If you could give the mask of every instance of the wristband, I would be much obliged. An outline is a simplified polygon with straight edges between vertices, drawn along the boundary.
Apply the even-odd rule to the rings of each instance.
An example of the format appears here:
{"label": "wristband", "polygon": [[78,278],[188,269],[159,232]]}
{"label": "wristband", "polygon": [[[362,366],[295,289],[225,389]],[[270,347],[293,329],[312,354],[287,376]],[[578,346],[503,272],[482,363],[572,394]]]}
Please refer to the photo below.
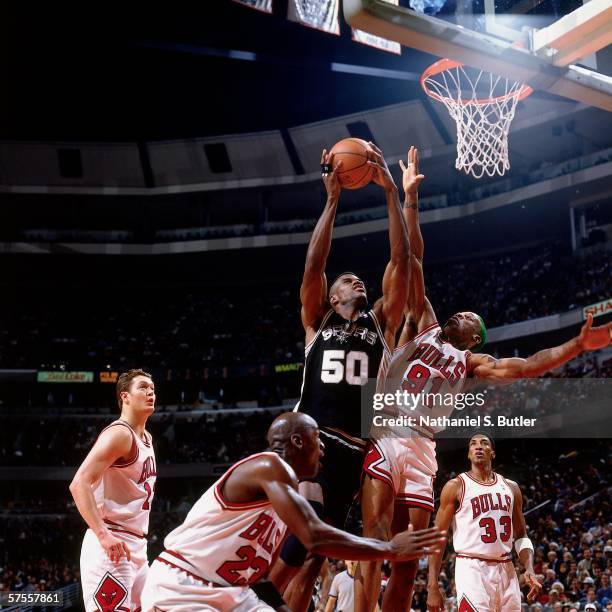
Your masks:
{"label": "wristband", "polygon": [[534,548],[531,540],[527,537],[517,538],[514,544],[517,554],[520,554],[521,551],[525,549],[530,549],[533,553]]}

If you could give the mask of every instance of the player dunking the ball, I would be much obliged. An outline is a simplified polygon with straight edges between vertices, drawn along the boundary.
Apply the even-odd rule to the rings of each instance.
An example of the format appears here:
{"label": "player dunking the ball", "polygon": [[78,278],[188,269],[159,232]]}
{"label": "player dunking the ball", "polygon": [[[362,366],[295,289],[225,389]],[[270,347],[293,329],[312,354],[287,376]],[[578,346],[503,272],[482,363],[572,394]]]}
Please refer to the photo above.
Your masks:
{"label": "player dunking the ball", "polygon": [[[359,490],[365,443],[361,436],[362,387],[376,378],[381,362],[387,362],[395,343],[395,335],[401,323],[408,288],[406,276],[409,272],[409,246],[396,186],[380,150],[370,142],[369,163],[374,169],[374,181],[385,190],[389,221],[390,260],[385,271],[382,284],[382,296],[370,309],[363,281],[352,272],[346,272],[337,277],[328,289],[325,267],[331,244],[332,231],[341,189],[337,174],[341,161],[333,169],[331,156],[323,151],[322,162],[323,180],[327,193],[327,202],[309,243],[300,295],[302,304],[301,317],[305,332],[305,362],[302,392],[296,410],[314,416],[321,428],[321,436],[327,448],[319,476],[300,483],[300,491],[311,503],[318,515],[338,527],[343,527],[351,503]],[[312,555],[306,560],[306,550],[294,533],[290,534],[282,548],[279,561],[272,572],[273,581],[282,592],[291,578],[304,565],[285,593],[289,606],[296,612],[303,612],[307,608],[324,558]]]}
{"label": "player dunking the ball", "polygon": [[[392,393],[400,389],[414,395],[415,405],[409,407],[390,406],[391,412],[404,413],[418,420],[421,415],[433,418],[449,416],[454,409],[452,404],[430,404],[424,399],[427,394],[459,394],[470,378],[510,382],[517,379],[536,377],[554,369],[585,351],[603,348],[611,344],[612,324],[593,328],[590,314],[578,336],[559,346],[541,351],[525,359],[517,358],[497,359],[489,355],[475,353],[486,343],[486,330],[482,317],[472,312],[460,312],[454,315],[442,326],[438,323],[433,309],[426,296],[422,264],[424,245],[419,225],[417,188],[424,176],[419,173],[418,151],[411,146],[407,166],[400,162],[403,172],[403,186],[406,198],[403,211],[407,224],[411,250],[410,290],[406,307],[406,319],[398,345],[386,371],[381,373],[379,392]],[[416,426],[398,431],[373,430],[374,442],[365,459],[362,504],[364,535],[384,539],[410,522],[416,530],[428,526],[433,509],[433,480],[437,471],[434,435],[443,428]],[[411,603],[416,562],[395,564],[383,600],[383,612],[407,609]],[[380,563],[360,563],[356,579],[356,610],[363,612],[373,610],[380,592]]]}
{"label": "player dunking the ball", "polygon": [[85,612],[116,611],[137,612],[140,608],[140,597],[148,569],[146,534],[156,478],[156,467],[151,435],[145,429],[147,419],[155,410],[155,387],[150,375],[142,370],[131,370],[120,375],[116,387],[117,398],[121,413],[120,417],[103,430],[70,484],[70,489],[78,510],[89,527],[83,540],[80,565]]}
{"label": "player dunking the ball", "polygon": [[[476,434],[469,439],[468,458],[471,464],[470,470],[447,482],[443,488],[435,523],[440,529],[448,529],[452,524],[454,550],[456,554],[455,575],[458,608],[463,612],[521,612],[521,595],[518,578],[512,560],[512,543],[525,570],[525,579],[530,588],[527,598],[531,603],[540,592],[541,584],[537,581],[533,566],[533,544],[528,537],[522,507],[522,494],[518,484],[493,471],[492,462],[495,457],[494,442],[486,434]],[[444,612],[444,596],[438,584],[444,549],[430,557],[429,566],[427,612]]]}
{"label": "player dunking the ball", "polygon": [[298,478],[315,477],[320,465],[319,460],[324,451],[316,422],[307,415],[291,412],[278,416],[270,427],[267,436],[271,451],[251,455],[232,466],[192,507],[183,524],[170,533],[164,540],[165,549],[153,563],[148,575],[142,597],[142,612],[162,611],[167,612],[270,612],[275,609],[290,612],[277,590],[265,579],[287,527],[297,536],[306,548],[314,553],[359,559],[406,558],[439,552],[446,535],[435,528],[419,532],[405,531],[388,543],[354,536],[326,524],[317,517],[312,508],[298,492]]}

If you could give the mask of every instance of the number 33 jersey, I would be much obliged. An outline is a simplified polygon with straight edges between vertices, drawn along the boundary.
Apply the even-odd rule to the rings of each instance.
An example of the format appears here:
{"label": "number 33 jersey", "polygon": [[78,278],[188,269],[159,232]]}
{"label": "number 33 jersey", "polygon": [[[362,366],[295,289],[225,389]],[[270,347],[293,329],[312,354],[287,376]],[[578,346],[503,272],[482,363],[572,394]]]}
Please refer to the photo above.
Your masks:
{"label": "number 33 jersey", "polygon": [[362,429],[362,408],[370,410],[377,377],[382,364],[389,362],[390,354],[380,324],[374,311],[363,312],[355,321],[348,321],[331,309],[323,319],[315,337],[305,349],[306,355],[301,396],[295,410],[308,414],[314,418],[320,427],[331,427],[340,429],[353,436],[360,437]]}
{"label": "number 33 jersey", "polygon": [[503,477],[494,473],[492,483],[481,483],[466,472],[457,476],[461,482],[461,492],[460,503],[453,520],[453,546],[457,555],[498,560],[511,557],[513,540],[512,519],[514,496],[512,489]]}
{"label": "number 33 jersey", "polygon": [[275,552],[285,534],[286,526],[277,515],[268,499],[244,503],[231,503],[223,495],[223,484],[237,466],[261,456],[277,455],[273,453],[259,453],[248,457],[232,466],[214,485],[207,490],[191,509],[182,524],[165,537],[165,549],[157,559],[164,563],[187,572],[191,576],[225,586],[246,586],[260,579],[267,573]]}

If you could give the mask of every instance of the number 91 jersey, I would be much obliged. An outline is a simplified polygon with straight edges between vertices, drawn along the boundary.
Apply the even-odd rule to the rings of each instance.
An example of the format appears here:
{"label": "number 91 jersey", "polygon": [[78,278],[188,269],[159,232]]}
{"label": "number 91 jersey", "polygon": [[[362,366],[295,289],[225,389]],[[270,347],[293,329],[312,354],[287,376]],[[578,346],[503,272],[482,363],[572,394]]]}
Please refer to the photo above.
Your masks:
{"label": "number 91 jersey", "polygon": [[482,483],[466,472],[458,476],[461,483],[461,492],[460,503],[453,520],[453,546],[457,555],[496,560],[501,560],[511,557],[513,540],[512,518],[514,498],[512,489],[503,477],[495,473],[493,483]]}
{"label": "number 91 jersey", "polygon": [[308,414],[316,420],[320,427],[331,427],[340,429],[353,436],[360,437],[362,428],[362,409],[371,410],[376,381],[382,362],[386,364],[391,356],[380,324],[373,310],[363,313],[354,321],[348,321],[331,309],[323,319],[315,337],[305,349],[306,355],[301,396],[295,410]]}

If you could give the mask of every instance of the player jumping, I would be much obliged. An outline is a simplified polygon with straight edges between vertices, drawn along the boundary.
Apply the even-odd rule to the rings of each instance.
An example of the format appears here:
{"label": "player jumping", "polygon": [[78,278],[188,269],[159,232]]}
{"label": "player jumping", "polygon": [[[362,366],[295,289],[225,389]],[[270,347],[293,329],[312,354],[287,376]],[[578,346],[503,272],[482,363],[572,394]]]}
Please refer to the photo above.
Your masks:
{"label": "player jumping", "polygon": [[[331,169],[331,156],[324,150],[321,161],[324,181],[328,196],[326,205],[310,240],[300,294],[302,306],[301,317],[305,332],[305,362],[302,392],[296,410],[312,415],[321,427],[321,435],[327,448],[318,477],[300,483],[300,493],[308,499],[319,516],[337,527],[343,527],[350,506],[359,489],[366,442],[361,437],[361,411],[363,386],[377,377],[381,362],[387,363],[395,344],[395,336],[401,322],[408,289],[406,278],[409,272],[409,245],[396,186],[380,150],[371,143],[369,164],[375,169],[374,181],[385,190],[389,219],[390,260],[385,271],[382,284],[382,297],[370,309],[363,280],[351,272],[342,273],[328,288],[325,268],[330,249],[333,226],[341,189],[337,176],[338,164]],[[307,608],[324,558],[312,555],[306,560],[306,550],[295,534],[290,534],[282,548],[280,558],[272,572],[272,579],[282,593],[293,576],[302,568],[285,593],[288,603],[295,612],[303,612]]]}
{"label": "player jumping", "polygon": [[[482,317],[472,312],[461,312],[454,315],[442,326],[438,324],[434,311],[426,296],[422,265],[424,248],[418,217],[418,186],[424,177],[419,171],[417,150],[411,146],[406,166],[400,161],[403,172],[403,186],[406,197],[403,212],[407,223],[411,250],[410,286],[404,328],[383,382],[383,392],[394,392],[399,388],[415,395],[420,400],[408,414],[417,418],[421,415],[434,418],[451,415],[453,405],[425,405],[422,394],[456,394],[461,392],[467,379],[474,378],[510,382],[516,379],[536,377],[556,368],[585,351],[600,349],[611,344],[612,323],[593,329],[591,314],[577,337],[559,346],[541,351],[525,359],[517,358],[496,359],[490,355],[473,353],[482,348],[486,341],[486,330]],[[385,539],[410,522],[416,530],[428,526],[433,509],[433,480],[437,471],[434,436],[441,428],[415,426],[400,432],[375,432],[376,438],[364,461],[365,477],[362,498],[364,535]],[[416,562],[394,564],[383,602],[383,612],[407,609],[411,601]],[[363,612],[373,610],[380,592],[380,563],[360,563],[356,579],[356,610]]]}

